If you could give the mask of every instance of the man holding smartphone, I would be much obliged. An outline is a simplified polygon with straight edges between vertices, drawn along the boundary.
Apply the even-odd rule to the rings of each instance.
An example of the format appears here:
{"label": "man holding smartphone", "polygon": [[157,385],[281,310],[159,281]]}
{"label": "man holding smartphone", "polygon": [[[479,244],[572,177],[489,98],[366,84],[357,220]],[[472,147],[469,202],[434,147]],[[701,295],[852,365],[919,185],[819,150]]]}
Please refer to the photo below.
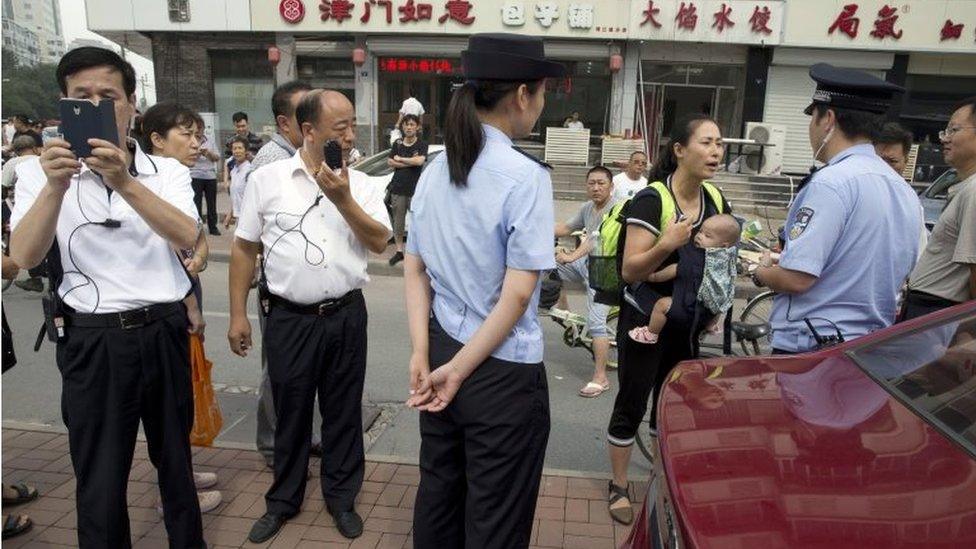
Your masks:
{"label": "man holding smartphone", "polygon": [[[131,547],[126,492],[140,418],[143,424],[152,463],[157,467],[170,547],[204,548],[200,511],[194,486],[189,438],[193,417],[186,311],[181,301],[191,289],[190,281],[173,249],[192,249],[200,231],[188,169],[175,160],[146,155],[126,133],[135,111],[135,76],[132,66],[111,50],[87,46],[68,52],[60,61],[56,73],[63,97],[98,102],[111,99],[114,109],[100,116],[114,116],[117,145],[106,139],[86,139],[91,155],[80,159],[73,153],[84,145],[57,139],[49,141],[40,157],[17,166],[16,203],[12,217],[11,258],[24,267],[36,266],[47,256],[52,269],[52,294],[44,309],[50,337],[57,339],[57,363],[62,376],[62,407],[77,484],[78,535],[80,548]],[[88,130],[64,127],[64,133],[79,136]]]}
{"label": "man holding smartphone", "polygon": [[229,346],[234,353],[244,357],[251,346],[251,327],[247,317],[247,301],[256,257],[263,244],[262,278],[259,295],[265,320],[264,345],[277,422],[274,440],[274,481],[266,495],[267,513],[254,524],[248,539],[259,544],[274,536],[287,520],[299,512],[306,486],[314,399],[317,392],[323,418],[321,475],[323,497],[340,533],[351,539],[362,534],[362,520],[353,507],[364,477],[364,453],[361,410],[367,351],[367,314],[361,289],[367,282],[367,253],[384,251],[391,231],[382,193],[372,185],[364,173],[348,169],[343,161],[355,141],[355,112],[352,104],[339,92],[313,89],[303,97],[296,108],[296,120],[303,133],[303,145],[291,159],[276,161],[251,173],[231,254]]}

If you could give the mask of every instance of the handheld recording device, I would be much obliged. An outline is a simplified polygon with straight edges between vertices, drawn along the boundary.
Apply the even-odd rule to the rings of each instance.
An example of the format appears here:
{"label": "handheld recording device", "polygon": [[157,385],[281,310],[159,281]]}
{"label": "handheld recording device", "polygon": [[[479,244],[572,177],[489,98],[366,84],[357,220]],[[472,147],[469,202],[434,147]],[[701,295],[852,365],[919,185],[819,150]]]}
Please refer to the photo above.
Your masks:
{"label": "handheld recording device", "polygon": [[324,146],[323,152],[326,165],[333,170],[341,169],[343,162],[341,145],[335,140],[329,140]]}
{"label": "handheld recording device", "polygon": [[118,145],[118,132],[114,109],[114,101],[110,99],[103,99],[96,105],[90,101],[66,98],[61,98],[59,105],[61,124],[60,128],[64,139],[70,143],[71,149],[79,159],[91,156],[91,147],[88,143],[88,139],[95,138],[105,140]]}
{"label": "handheld recording device", "polygon": [[836,335],[831,335],[823,336],[815,329],[809,318],[803,318],[804,322],[810,330],[816,342],[819,350],[821,349],[834,346],[845,342],[845,339],[836,324],[828,320],[816,318],[818,320],[824,320],[830,323],[836,332]]}

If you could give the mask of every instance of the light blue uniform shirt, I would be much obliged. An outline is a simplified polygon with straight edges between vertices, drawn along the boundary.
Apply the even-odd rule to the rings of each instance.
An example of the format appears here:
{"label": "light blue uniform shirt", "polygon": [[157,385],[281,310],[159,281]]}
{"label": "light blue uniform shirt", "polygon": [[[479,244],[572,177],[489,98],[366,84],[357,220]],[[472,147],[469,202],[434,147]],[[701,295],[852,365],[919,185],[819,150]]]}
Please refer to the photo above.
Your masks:
{"label": "light blue uniform shirt", "polygon": [[774,348],[794,352],[802,352],[816,348],[816,342],[803,319],[808,317],[820,336],[837,335],[831,322],[838,326],[846,341],[891,325],[895,319],[897,297],[915,262],[922,223],[919,200],[909,185],[878,156],[870,143],[850,147],[832,158],[797,195],[790,209],[785,225],[787,242],[779,262],[781,267],[814,275],[818,279],[806,293],[793,295],[783,293],[775,298],[771,322],[773,330],[772,344]]}
{"label": "light blue uniform shirt", "polygon": [[[542,165],[513,149],[511,139],[494,127],[483,124],[484,146],[468,177],[466,187],[455,186],[450,181],[446,154],[439,155],[423,171],[411,204],[410,232],[405,251],[420,257],[426,265],[433,292],[432,312],[448,335],[466,344],[498,301],[507,267],[531,272],[555,268],[553,232],[554,220],[552,187],[549,173]],[[543,333],[536,314],[541,285],[537,285],[528,307],[507,338],[491,355],[496,358],[519,363],[540,363],[543,357]]]}

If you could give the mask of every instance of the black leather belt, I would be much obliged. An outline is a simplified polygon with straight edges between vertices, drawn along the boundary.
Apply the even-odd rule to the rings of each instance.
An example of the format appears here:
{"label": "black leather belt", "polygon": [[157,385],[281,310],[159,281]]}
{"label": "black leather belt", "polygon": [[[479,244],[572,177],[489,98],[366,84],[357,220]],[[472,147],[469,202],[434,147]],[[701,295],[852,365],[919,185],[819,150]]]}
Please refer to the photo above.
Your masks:
{"label": "black leather belt", "polygon": [[958,305],[959,303],[928,293],[915,290],[909,290],[907,297],[910,301],[926,306],[944,307],[946,308]]}
{"label": "black leather belt", "polygon": [[350,304],[357,300],[362,298],[362,291],[358,289],[349,292],[340,297],[335,299],[327,300],[312,304],[298,304],[275,295],[270,295],[269,303],[271,308],[279,308],[296,314],[309,315],[326,316],[332,314],[345,306]]}
{"label": "black leather belt", "polygon": [[116,328],[129,329],[142,327],[167,317],[179,314],[185,314],[185,306],[180,302],[157,304],[138,309],[114,313],[100,313],[96,314],[88,313],[69,312],[65,315],[66,325],[70,327],[101,328]]}

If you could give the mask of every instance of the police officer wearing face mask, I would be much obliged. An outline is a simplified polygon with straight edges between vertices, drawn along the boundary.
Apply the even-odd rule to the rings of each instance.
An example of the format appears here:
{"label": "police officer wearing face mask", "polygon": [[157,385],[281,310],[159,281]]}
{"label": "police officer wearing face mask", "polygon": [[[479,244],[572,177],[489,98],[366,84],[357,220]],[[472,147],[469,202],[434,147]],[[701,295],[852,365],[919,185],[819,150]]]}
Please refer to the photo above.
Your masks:
{"label": "police officer wearing face mask", "polygon": [[806,179],[789,210],[786,226],[786,244],[777,266],[767,257],[753,275],[754,282],[777,291],[771,320],[774,353],[798,353],[813,350],[842,338],[848,340],[888,326],[895,321],[897,297],[915,261],[922,221],[918,200],[911,188],[875,153],[872,142],[894,97],[904,89],[859,71],[818,64],[810,68],[810,77],[818,83],[812,103],[804,112],[812,117],[809,132],[815,159],[826,164]]}
{"label": "police officer wearing face mask", "polygon": [[274,440],[274,481],[266,495],[267,513],[254,524],[248,539],[260,544],[274,536],[287,520],[299,512],[305,492],[315,394],[323,417],[322,442],[326,450],[321,463],[322,492],[329,512],[341,534],[351,539],[362,534],[362,520],[353,507],[364,477],[364,453],[361,410],[367,351],[367,314],[361,288],[367,283],[367,251],[383,252],[391,231],[382,196],[363,173],[345,168],[334,169],[325,164],[325,145],[339,143],[345,159],[355,140],[355,112],[352,104],[339,92],[313,89],[297,104],[296,117],[305,141],[293,157],[266,165],[250,175],[232,251],[230,271],[230,328],[228,336],[232,352],[244,356],[251,345],[251,329],[245,311],[257,251],[263,245],[261,303],[266,318],[264,343],[277,422]]}

